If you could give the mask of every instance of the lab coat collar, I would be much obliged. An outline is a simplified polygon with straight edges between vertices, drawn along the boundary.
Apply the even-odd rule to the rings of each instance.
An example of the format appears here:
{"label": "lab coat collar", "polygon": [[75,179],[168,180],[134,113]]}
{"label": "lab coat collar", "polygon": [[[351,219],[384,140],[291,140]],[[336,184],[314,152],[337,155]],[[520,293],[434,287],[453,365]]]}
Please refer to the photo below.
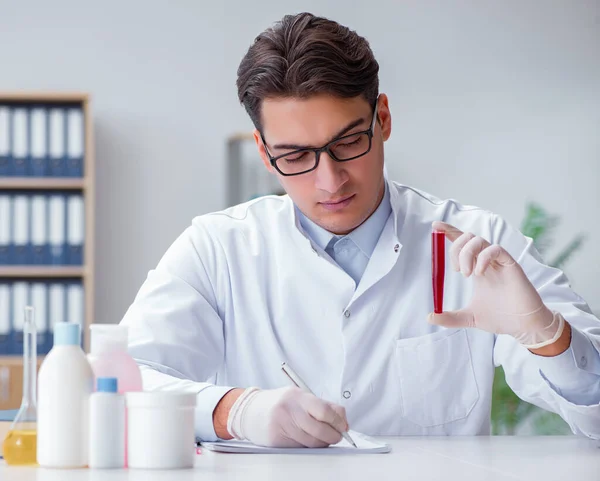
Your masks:
{"label": "lab coat collar", "polygon": [[[403,200],[397,186],[393,181],[389,180],[387,169],[384,166],[384,179],[386,183],[386,195],[389,195],[389,201],[391,206],[394,226],[394,238],[400,249],[402,245],[400,239],[403,225],[406,213],[406,207],[403,203]],[[313,251],[317,251],[313,245],[313,242],[323,250],[333,235],[320,227],[323,232],[317,234],[311,242],[312,231],[310,233],[302,226],[301,216],[304,216],[294,204],[290,197],[286,195],[288,202],[288,212],[290,212],[290,219],[293,224],[292,232],[297,232],[310,246]],[[375,246],[379,239],[379,237],[373,241]]]}
{"label": "lab coat collar", "polygon": [[[370,258],[375,248],[381,233],[391,212],[389,188],[386,181],[384,188],[384,195],[382,200],[373,214],[357,228],[346,235],[364,254],[368,258]],[[296,213],[299,217],[300,224],[308,235],[322,250],[326,250],[327,246],[333,241],[345,237],[336,235],[328,231],[315,223],[307,217],[296,207]]]}

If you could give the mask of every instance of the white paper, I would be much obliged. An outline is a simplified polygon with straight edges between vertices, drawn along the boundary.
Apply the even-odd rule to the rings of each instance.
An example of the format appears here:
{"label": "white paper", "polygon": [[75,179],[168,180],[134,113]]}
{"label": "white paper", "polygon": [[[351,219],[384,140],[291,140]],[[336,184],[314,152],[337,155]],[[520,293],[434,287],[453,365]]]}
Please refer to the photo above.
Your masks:
{"label": "white paper", "polygon": [[351,430],[349,434],[356,444],[356,449],[343,439],[338,444],[323,448],[274,448],[259,446],[243,441],[235,441],[203,442],[202,446],[212,451],[235,453],[276,454],[368,454],[387,453],[391,451],[391,446],[387,444],[365,435]]}

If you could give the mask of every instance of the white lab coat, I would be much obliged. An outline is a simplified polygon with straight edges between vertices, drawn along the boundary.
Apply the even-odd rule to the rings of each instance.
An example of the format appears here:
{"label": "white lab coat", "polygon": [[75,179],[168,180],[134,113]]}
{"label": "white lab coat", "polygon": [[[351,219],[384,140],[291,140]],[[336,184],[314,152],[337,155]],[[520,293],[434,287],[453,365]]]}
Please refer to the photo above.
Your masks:
{"label": "white lab coat", "polygon": [[[144,283],[122,322],[130,328],[130,352],[142,367],[145,389],[182,390],[197,393],[196,432],[204,440],[216,439],[211,420],[213,408],[230,387],[278,388],[290,384],[279,368],[283,360],[292,366],[318,396],[345,406],[351,428],[372,435],[469,435],[489,433],[492,386],[495,365],[503,364],[509,384],[521,398],[562,415],[575,432],[600,439],[600,358],[596,346],[600,345],[600,321],[593,316],[582,299],[571,290],[563,273],[540,262],[531,241],[491,212],[449,200],[443,201],[415,189],[390,182],[391,214],[358,286],[324,251],[312,244],[301,228],[289,196],[268,196],[215,213],[199,216],[172,245]],[[560,311],[573,328],[573,346],[562,355],[550,359],[534,355],[509,336],[499,336],[476,329],[448,329],[428,324],[426,318],[432,307],[430,232],[432,220],[444,221],[503,245],[520,263],[549,308]],[[472,290],[471,280],[452,270],[447,257],[444,309],[459,309],[469,302]]]}

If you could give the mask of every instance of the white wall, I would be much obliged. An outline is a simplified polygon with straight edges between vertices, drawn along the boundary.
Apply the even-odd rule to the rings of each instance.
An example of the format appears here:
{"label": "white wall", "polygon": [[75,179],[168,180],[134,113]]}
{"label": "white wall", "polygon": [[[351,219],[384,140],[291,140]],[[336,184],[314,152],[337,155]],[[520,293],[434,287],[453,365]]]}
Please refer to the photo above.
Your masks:
{"label": "white wall", "polygon": [[586,246],[567,268],[573,285],[597,311],[600,307],[600,136],[600,47],[599,8],[597,0],[568,1],[517,0],[434,2],[399,1],[359,2],[352,8],[347,1],[319,0],[296,2],[289,0],[211,2],[189,1],[20,1],[0,0],[0,90],[29,89],[72,89],[89,91],[93,96],[97,162],[97,322],[118,322],[147,274],[173,240],[196,215],[225,207],[224,140],[229,133],[251,127],[236,97],[235,82],[238,63],[255,36],[283,14],[305,10],[331,17],[350,26],[369,39],[381,66],[381,90],[390,95],[395,130],[386,150],[389,169],[395,179],[446,197],[494,210],[518,226],[529,198],[564,218],[556,240],[562,246],[574,232],[588,232]]}

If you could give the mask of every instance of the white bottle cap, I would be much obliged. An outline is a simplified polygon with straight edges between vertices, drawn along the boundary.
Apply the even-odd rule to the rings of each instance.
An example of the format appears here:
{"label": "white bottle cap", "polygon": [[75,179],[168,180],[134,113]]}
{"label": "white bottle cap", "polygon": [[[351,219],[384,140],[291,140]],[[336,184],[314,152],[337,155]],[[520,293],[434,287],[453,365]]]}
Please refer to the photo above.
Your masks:
{"label": "white bottle cap", "polygon": [[90,353],[95,356],[108,352],[116,350],[121,350],[126,351],[128,344],[128,327],[123,325],[103,324],[90,324],[91,338]]}

